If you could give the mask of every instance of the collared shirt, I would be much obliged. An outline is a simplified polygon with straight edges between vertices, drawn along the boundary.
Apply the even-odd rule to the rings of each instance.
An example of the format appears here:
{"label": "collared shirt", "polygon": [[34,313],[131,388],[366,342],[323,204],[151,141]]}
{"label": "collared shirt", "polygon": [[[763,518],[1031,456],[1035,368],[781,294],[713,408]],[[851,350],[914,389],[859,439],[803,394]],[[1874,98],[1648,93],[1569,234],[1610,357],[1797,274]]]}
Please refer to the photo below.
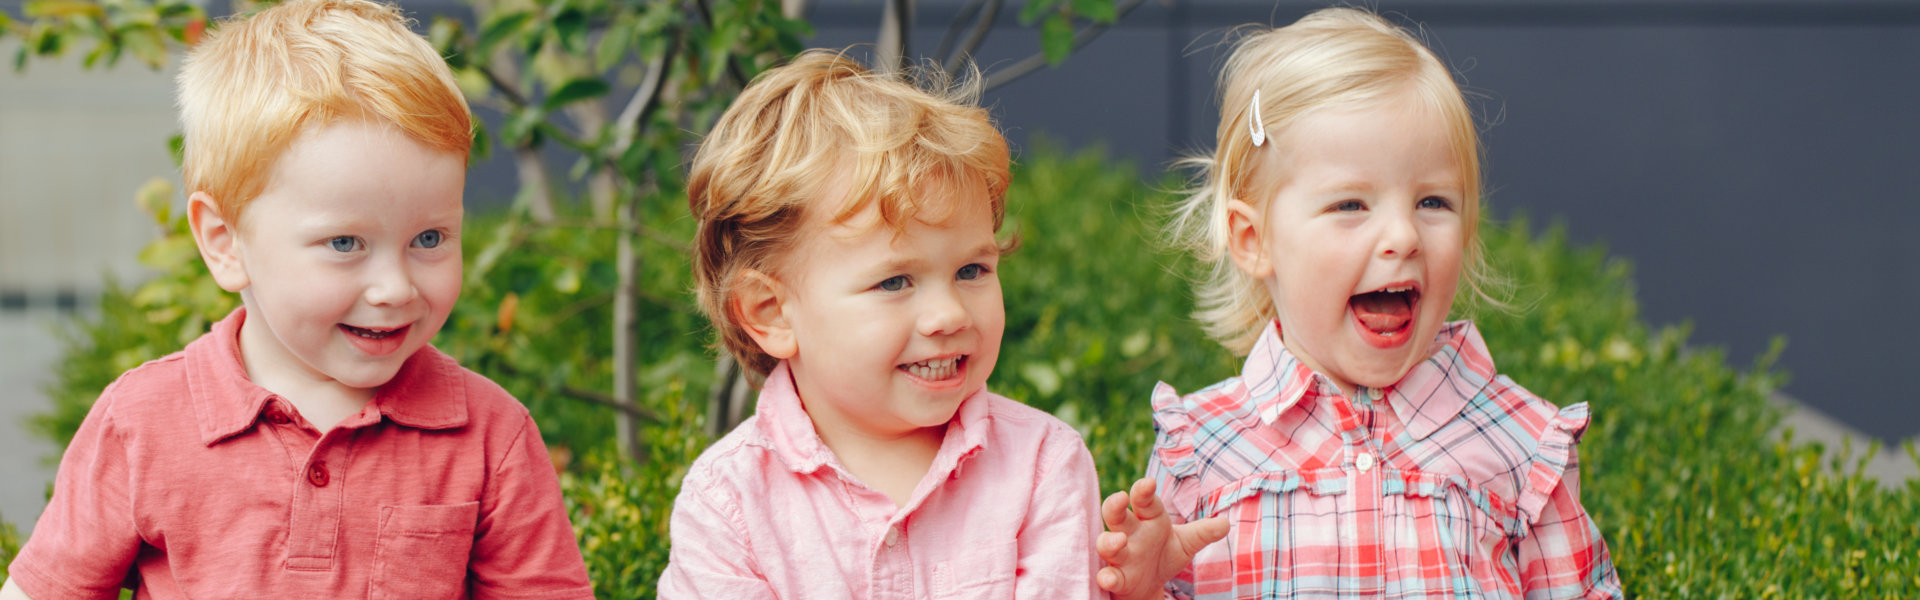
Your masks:
{"label": "collared shirt", "polygon": [[365,408],[323,434],[297,414],[290,403],[247,379],[236,337],[246,313],[240,308],[182,351],[130,370],[104,391],[66,450],[49,505],[10,570],[21,589],[36,600],[119,597],[118,587],[138,584],[141,598],[592,598],[592,594],[549,457],[528,411],[501,388],[429,346],[412,355]]}
{"label": "collared shirt", "polygon": [[1183,397],[1163,382],[1154,392],[1157,445],[1147,468],[1178,523],[1218,515],[1230,520],[1229,537],[1202,550],[1187,569],[1167,586],[1170,595],[1183,598],[1621,598],[1619,580],[1599,531],[1579,503],[1576,445],[1589,420],[1585,403],[1558,409],[1498,374],[1478,332],[1465,321],[1447,324],[1435,339],[1430,356],[1389,389],[1357,388],[1349,399],[1327,377],[1310,369],[1282,345],[1277,322],[1270,325],[1255,345],[1241,375]]}
{"label": "collared shirt", "polygon": [[817,434],[799,398],[784,361],[769,376],[753,416],[702,453],[689,470],[671,515],[671,559],[659,583],[662,599],[872,598],[1084,599],[1101,595],[1092,577],[1099,563],[1092,544],[1098,531],[1097,486],[1090,456],[1076,431],[1046,413],[983,390],[963,401],[947,428],[931,467],[903,506],[850,475]]}

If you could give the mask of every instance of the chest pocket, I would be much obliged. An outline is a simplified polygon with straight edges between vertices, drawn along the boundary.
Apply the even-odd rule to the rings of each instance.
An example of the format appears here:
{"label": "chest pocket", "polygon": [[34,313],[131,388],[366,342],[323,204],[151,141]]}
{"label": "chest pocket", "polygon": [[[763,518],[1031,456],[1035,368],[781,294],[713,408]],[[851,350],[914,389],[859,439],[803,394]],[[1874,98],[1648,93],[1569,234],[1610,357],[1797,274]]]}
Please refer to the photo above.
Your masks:
{"label": "chest pocket", "polygon": [[383,506],[381,512],[370,597],[374,600],[399,599],[458,599],[464,597],[467,569],[479,508],[478,501],[453,505]]}
{"label": "chest pocket", "polygon": [[1470,489],[1464,478],[1382,468],[1365,474],[1333,469],[1260,473],[1221,488],[1203,501],[1199,516],[1225,515],[1231,523],[1230,543],[1210,545],[1194,563],[1197,569],[1232,572],[1195,572],[1201,581],[1233,581],[1232,587],[1194,595],[1204,599],[1290,597],[1296,595],[1329,598],[1374,598],[1382,595],[1457,598],[1496,598],[1519,597],[1509,528],[1515,521],[1511,507],[1496,497]]}

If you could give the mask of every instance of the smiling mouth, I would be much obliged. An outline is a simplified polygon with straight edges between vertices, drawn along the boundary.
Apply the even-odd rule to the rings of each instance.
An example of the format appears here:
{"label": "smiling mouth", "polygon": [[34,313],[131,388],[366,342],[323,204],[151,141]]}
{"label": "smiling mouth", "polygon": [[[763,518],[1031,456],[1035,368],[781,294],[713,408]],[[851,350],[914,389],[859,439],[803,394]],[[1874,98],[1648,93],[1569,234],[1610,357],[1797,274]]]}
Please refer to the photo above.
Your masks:
{"label": "smiling mouth", "polygon": [[405,331],[408,326],[403,326],[387,329],[362,328],[344,324],[340,324],[340,328],[344,331],[352,335],[371,340],[381,340]]}
{"label": "smiling mouth", "polygon": [[900,365],[897,368],[915,377],[929,381],[942,381],[955,377],[965,363],[967,355],[958,355],[948,357],[917,362]]}
{"label": "smiling mouth", "polygon": [[1420,292],[1412,285],[1401,285],[1352,296],[1349,302],[1352,312],[1364,328],[1377,335],[1390,338],[1403,332],[1409,327],[1413,318],[1413,309],[1420,299]]}

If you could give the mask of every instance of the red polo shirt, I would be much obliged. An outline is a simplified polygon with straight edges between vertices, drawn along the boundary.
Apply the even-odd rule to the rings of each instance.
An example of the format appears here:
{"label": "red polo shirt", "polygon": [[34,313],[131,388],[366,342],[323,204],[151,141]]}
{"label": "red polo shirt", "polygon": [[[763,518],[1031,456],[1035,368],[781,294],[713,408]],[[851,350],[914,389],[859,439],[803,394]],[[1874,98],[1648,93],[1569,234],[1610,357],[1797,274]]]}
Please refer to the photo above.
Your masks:
{"label": "red polo shirt", "polygon": [[547,451],[527,410],[498,386],[428,345],[409,359],[365,408],[322,435],[284,400],[247,379],[236,338],[246,314],[241,308],[182,351],[131,370],[104,391],[64,454],[51,501],[9,571],[19,587],[35,600],[118,597],[118,587],[137,584],[141,598],[593,598]]}

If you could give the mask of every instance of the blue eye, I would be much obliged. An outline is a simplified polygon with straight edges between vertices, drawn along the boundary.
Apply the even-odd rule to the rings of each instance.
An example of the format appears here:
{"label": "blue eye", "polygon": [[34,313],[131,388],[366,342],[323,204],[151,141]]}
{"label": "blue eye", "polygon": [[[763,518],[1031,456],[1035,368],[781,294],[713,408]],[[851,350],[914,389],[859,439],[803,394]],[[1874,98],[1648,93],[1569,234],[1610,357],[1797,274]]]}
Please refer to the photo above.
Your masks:
{"label": "blue eye", "polygon": [[354,251],[361,248],[361,243],[358,238],[350,236],[337,236],[328,240],[329,247],[335,251],[344,253]]}
{"label": "blue eye", "polygon": [[905,276],[894,276],[880,282],[876,287],[886,291],[899,291],[905,288],[909,283],[909,279]]}
{"label": "blue eye", "polygon": [[987,272],[986,266],[978,264],[970,264],[961,268],[956,275],[959,280],[974,280],[984,276]]}
{"label": "blue eye", "polygon": [[1444,198],[1436,196],[1429,196],[1421,200],[1418,204],[1418,208],[1429,209],[1447,210],[1452,208],[1452,204]]}
{"label": "blue eye", "polygon": [[437,230],[428,230],[420,233],[414,238],[413,245],[418,247],[431,249],[436,247],[441,244],[444,238],[443,233]]}
{"label": "blue eye", "polygon": [[1364,210],[1366,205],[1357,200],[1347,200],[1334,204],[1329,210],[1340,212],[1348,212]]}

